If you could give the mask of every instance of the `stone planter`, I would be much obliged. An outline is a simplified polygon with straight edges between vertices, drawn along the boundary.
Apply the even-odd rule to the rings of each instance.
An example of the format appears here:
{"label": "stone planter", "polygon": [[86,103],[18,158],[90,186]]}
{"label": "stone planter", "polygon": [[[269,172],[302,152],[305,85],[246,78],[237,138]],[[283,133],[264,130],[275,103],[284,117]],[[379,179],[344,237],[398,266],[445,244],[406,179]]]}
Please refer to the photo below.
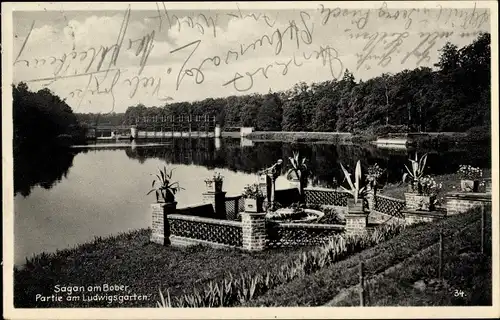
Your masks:
{"label": "stone planter", "polygon": [[258,199],[252,198],[245,198],[244,201],[245,208],[245,212],[255,213],[259,213],[263,212],[263,198],[256,198]]}
{"label": "stone planter", "polygon": [[291,179],[287,181],[289,181],[289,187],[291,188],[295,188],[299,190],[300,193],[300,180],[298,179]]}
{"label": "stone planter", "polygon": [[464,192],[478,192],[479,186],[479,181],[477,180],[467,180],[463,179],[462,181],[461,179],[461,190]]}
{"label": "stone planter", "polygon": [[353,212],[364,212],[365,207],[364,204],[364,198],[359,198],[357,202],[358,203],[355,203],[353,198],[349,198],[348,201],[347,205],[348,207],[348,213]]}
{"label": "stone planter", "polygon": [[405,193],[406,208],[410,210],[433,211],[434,211],[435,208],[434,203],[436,199],[435,195],[432,196],[420,195],[416,193]]}
{"label": "stone planter", "polygon": [[215,193],[222,192],[223,186],[223,181],[205,180],[206,188],[207,192],[211,192]]}

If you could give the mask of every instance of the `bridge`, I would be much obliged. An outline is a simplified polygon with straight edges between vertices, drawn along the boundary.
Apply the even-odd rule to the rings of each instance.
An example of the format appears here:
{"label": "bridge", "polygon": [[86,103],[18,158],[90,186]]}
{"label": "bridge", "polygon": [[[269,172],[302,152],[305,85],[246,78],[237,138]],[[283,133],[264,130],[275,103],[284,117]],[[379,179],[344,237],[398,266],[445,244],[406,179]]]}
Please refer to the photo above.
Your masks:
{"label": "bridge", "polygon": [[[88,139],[106,140],[119,139],[149,139],[179,137],[201,137],[199,138],[211,137],[220,138],[222,134],[220,125],[216,121],[215,116],[185,116],[181,115],[179,116],[159,116],[137,117],[129,121],[133,124],[127,124],[123,123],[119,125],[104,124],[90,125],[87,136]],[[238,127],[229,127],[233,132],[228,132],[224,136],[240,137],[252,132],[254,128]]]}

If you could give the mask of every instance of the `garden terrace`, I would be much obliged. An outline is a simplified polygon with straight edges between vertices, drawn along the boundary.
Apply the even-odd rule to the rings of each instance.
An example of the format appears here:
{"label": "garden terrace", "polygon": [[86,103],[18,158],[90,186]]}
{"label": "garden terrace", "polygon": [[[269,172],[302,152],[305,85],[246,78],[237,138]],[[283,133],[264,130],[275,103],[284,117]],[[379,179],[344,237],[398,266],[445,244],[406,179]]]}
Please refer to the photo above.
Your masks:
{"label": "garden terrace", "polygon": [[[480,233],[481,217],[479,209],[473,209],[468,212],[453,216],[432,224],[420,224],[409,227],[397,236],[314,273],[297,278],[286,284],[271,290],[262,296],[244,305],[245,307],[302,306],[343,305],[359,305],[358,293],[351,291],[359,284],[359,263],[364,262],[366,279],[374,278],[378,286],[372,285],[368,286],[368,300],[371,305],[432,305],[491,305],[491,262],[491,218],[486,219],[486,232],[485,255],[478,253],[480,243]],[[468,292],[468,298],[464,299],[456,298],[445,290],[435,292],[430,290],[423,292],[412,287],[416,281],[437,277],[437,244],[441,229],[445,239],[444,269],[443,274],[450,288],[456,287]],[[486,216],[491,217],[491,210]]]}

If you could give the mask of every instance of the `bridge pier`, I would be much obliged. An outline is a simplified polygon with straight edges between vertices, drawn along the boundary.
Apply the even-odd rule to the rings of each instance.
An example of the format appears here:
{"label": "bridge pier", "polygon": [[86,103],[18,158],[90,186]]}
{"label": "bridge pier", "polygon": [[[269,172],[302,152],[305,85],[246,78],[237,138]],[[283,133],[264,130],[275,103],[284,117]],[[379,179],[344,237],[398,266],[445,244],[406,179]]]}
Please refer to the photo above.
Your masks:
{"label": "bridge pier", "polygon": [[130,129],[130,132],[131,136],[133,139],[137,139],[138,135],[138,132],[136,127],[134,126],[133,125]]}
{"label": "bridge pier", "polygon": [[219,124],[218,123],[215,127],[215,132],[214,134],[215,138],[220,138],[221,136],[221,129]]}

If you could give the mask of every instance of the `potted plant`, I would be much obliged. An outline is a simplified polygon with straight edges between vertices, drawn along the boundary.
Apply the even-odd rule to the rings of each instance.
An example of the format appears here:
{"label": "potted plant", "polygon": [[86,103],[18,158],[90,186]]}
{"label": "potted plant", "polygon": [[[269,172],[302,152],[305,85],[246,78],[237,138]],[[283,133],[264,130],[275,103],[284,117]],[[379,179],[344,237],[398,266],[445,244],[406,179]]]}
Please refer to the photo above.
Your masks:
{"label": "potted plant", "polygon": [[419,179],[418,183],[420,192],[418,194],[414,194],[412,201],[407,202],[407,208],[414,210],[433,211],[437,200],[437,196],[442,187],[441,183],[438,184],[435,179],[429,176],[427,176]]}
{"label": "potted plant", "polygon": [[307,184],[307,179],[309,174],[309,170],[306,163],[307,159],[301,156],[299,152],[293,152],[293,157],[289,157],[291,168],[287,172],[287,180],[289,180],[293,186],[298,186],[299,192],[301,196],[301,201],[303,200],[304,190]]}
{"label": "potted plant", "polygon": [[427,154],[423,155],[419,161],[418,157],[419,154],[415,153],[415,159],[409,159],[411,163],[411,171],[405,163],[406,172],[404,173],[402,178],[402,182],[405,183],[409,180],[409,184],[408,185],[409,189],[409,193],[420,193],[418,181],[423,175],[424,170],[426,165],[427,158]]}
{"label": "potted plant", "polygon": [[342,190],[351,194],[354,198],[348,200],[348,204],[349,212],[357,212],[364,211],[364,197],[366,188],[361,186],[361,181],[362,174],[360,161],[358,160],[356,165],[354,179],[354,183],[351,179],[351,175],[345,168],[341,163],[341,167],[344,173],[345,177],[349,184],[350,189],[344,188],[342,185],[341,188]]}
{"label": "potted plant", "polygon": [[244,199],[245,208],[245,212],[263,212],[263,207],[264,195],[260,189],[258,184],[255,183],[250,185],[245,186],[242,195]]}
{"label": "potted plant", "polygon": [[217,193],[218,192],[222,192],[223,182],[224,178],[220,173],[216,172],[214,172],[214,174],[212,178],[205,179],[204,181],[206,185],[208,193],[209,192],[213,192]]}
{"label": "potted plant", "polygon": [[378,180],[382,175],[385,171],[384,169],[380,168],[378,164],[376,162],[375,164],[368,167],[367,172],[366,178],[367,184],[367,189],[370,190],[374,190],[377,188],[378,184]]}
{"label": "potted plant", "polygon": [[[405,164],[406,172],[403,174],[402,183],[408,183],[408,192],[404,193],[405,198],[406,208],[412,210],[417,210],[432,211],[434,206],[435,200],[428,191],[430,181],[430,177],[424,178],[423,177],[427,159],[427,154],[425,154],[418,160],[418,153],[415,154],[415,159],[409,159],[411,163],[411,171]],[[424,188],[428,188],[425,191]]]}
{"label": "potted plant", "polygon": [[156,179],[153,180],[151,185],[152,189],[146,194],[148,195],[155,191],[156,199],[157,203],[175,203],[175,194],[184,188],[180,187],[178,182],[172,182],[172,176],[173,168],[168,173],[166,167],[162,168],[164,169],[159,169],[159,174],[156,174]]}
{"label": "potted plant", "polygon": [[460,165],[458,171],[459,176],[460,174],[461,180],[461,190],[464,192],[478,192],[479,186],[479,179],[482,177],[483,173],[481,169],[477,167],[473,167],[470,165]]}

